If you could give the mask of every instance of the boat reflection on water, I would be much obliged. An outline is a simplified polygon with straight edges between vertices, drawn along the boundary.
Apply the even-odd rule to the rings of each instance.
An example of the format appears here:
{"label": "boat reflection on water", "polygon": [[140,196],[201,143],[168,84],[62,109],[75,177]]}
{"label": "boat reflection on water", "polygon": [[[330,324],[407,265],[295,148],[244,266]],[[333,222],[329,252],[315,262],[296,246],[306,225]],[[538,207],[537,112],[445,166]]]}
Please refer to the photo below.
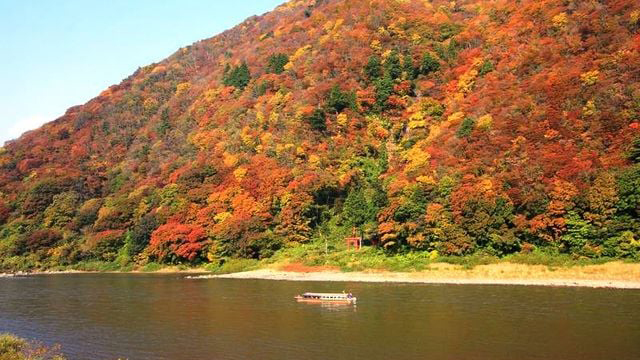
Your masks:
{"label": "boat reflection on water", "polygon": [[313,303],[308,306],[319,306],[323,311],[340,312],[346,311],[351,312],[351,311],[356,312],[357,312],[357,305],[353,304],[339,303],[319,303],[313,304]]}

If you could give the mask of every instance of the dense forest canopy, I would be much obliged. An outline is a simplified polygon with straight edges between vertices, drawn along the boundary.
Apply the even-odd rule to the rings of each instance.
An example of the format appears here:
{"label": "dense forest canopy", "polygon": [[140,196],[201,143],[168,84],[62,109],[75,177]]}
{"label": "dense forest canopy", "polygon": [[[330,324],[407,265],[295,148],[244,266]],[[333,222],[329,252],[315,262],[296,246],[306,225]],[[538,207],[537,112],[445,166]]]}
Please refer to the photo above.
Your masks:
{"label": "dense forest canopy", "polygon": [[0,148],[0,262],[4,267],[65,265],[84,260],[183,263],[214,262],[227,257],[265,258],[279,249],[328,237],[336,242],[358,227],[368,242],[390,251],[435,251],[452,256],[483,252],[499,256],[541,248],[588,257],[640,258],[640,4],[632,0],[494,0],[435,1],[418,0],[293,0],[262,16],[250,18],[233,29],[181,49],[162,62],[145,66],[87,103],[68,110],[64,116]]}

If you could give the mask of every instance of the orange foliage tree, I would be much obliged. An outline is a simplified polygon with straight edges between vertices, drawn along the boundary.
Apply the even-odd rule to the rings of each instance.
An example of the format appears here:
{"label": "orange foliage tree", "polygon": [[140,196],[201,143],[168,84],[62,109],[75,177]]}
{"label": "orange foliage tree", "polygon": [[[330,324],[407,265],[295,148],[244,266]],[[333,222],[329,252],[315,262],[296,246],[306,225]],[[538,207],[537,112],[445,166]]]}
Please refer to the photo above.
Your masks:
{"label": "orange foliage tree", "polygon": [[201,226],[176,223],[168,223],[161,226],[152,233],[150,243],[148,249],[150,255],[162,262],[169,262],[194,261],[202,252],[209,242],[204,230]]}

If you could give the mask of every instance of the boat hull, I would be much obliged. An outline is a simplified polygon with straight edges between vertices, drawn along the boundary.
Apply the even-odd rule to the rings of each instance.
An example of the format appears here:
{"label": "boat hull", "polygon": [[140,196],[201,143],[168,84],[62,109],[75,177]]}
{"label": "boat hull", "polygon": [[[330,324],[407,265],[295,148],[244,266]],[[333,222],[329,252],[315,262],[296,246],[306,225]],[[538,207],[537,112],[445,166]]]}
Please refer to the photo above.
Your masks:
{"label": "boat hull", "polygon": [[357,299],[355,297],[342,299],[334,299],[312,298],[307,298],[299,295],[293,298],[298,302],[311,303],[321,303],[328,304],[326,303],[337,304],[344,304],[346,305],[351,304],[356,304]]}

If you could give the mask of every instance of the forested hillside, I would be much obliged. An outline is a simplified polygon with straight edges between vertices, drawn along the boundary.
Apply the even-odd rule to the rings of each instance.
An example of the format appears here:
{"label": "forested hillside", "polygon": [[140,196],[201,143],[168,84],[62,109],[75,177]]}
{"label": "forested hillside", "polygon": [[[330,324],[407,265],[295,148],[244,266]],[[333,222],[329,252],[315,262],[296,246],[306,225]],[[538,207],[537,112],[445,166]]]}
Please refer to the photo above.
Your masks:
{"label": "forested hillside", "polygon": [[0,262],[4,268],[45,267],[87,260],[180,263],[216,262],[229,257],[265,258],[281,248],[327,239],[337,248],[355,226],[363,232],[366,241],[389,251],[429,251],[444,255],[462,255],[480,252],[499,255],[543,249],[585,257],[640,258],[640,4],[633,0],[494,0],[439,1],[413,0],[296,0],[214,37],[185,47],[160,63],[145,66],[84,105],[70,108],[64,116],[0,148]]}

